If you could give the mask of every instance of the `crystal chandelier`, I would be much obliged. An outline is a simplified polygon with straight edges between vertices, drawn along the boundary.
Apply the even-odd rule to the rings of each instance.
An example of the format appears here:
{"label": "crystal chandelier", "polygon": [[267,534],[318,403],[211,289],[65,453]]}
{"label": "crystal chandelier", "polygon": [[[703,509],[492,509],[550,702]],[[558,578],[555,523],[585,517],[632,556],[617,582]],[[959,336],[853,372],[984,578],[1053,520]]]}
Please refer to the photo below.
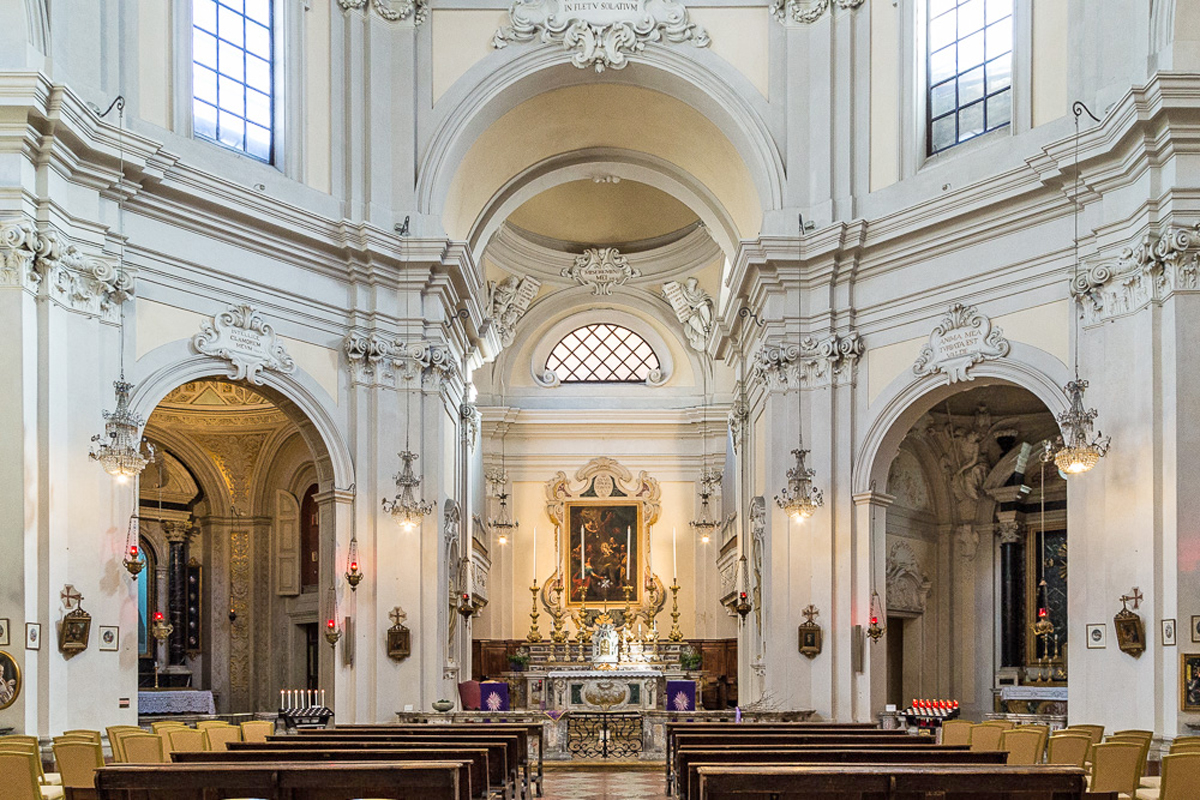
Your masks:
{"label": "crystal chandelier", "polygon": [[433,511],[433,504],[415,498],[422,480],[414,475],[413,464],[419,457],[416,453],[406,449],[398,454],[403,464],[400,472],[394,476],[398,492],[395,498],[390,500],[385,498],[383,502],[383,510],[390,514],[405,532],[410,532],[421,522],[422,518]]}
{"label": "crystal chandelier", "polygon": [[[791,451],[796,460],[795,466],[787,471],[788,482],[787,487],[775,497],[776,504],[795,521],[800,522],[812,516],[818,507],[823,506],[823,493],[812,485],[812,479],[817,473],[806,465],[805,460],[810,451],[803,447],[803,428],[801,376],[802,366],[800,362],[803,348],[803,340],[801,324],[802,314],[802,301],[801,294],[802,276],[799,271],[802,252],[798,252],[797,309],[798,336],[796,358],[796,384],[798,415],[798,447]],[[799,221],[799,239],[803,240],[804,226],[802,215]]]}
{"label": "crystal chandelier", "polygon": [[[1077,475],[1091,470],[1108,451],[1112,437],[1105,437],[1099,430],[1092,436],[1093,424],[1099,412],[1094,409],[1086,409],[1083,402],[1083,394],[1089,383],[1079,377],[1079,311],[1074,319],[1074,380],[1067,383],[1063,390],[1070,403],[1069,409],[1058,416],[1061,433],[1053,458],[1056,465],[1065,475]],[[1074,261],[1072,287],[1079,287],[1079,256],[1078,251],[1079,229],[1079,118],[1085,110],[1093,120],[1099,121],[1082,102],[1076,101],[1073,105],[1075,125]],[[1082,305],[1082,294],[1076,292],[1076,300]]]}
{"label": "crystal chandelier", "polygon": [[[94,444],[89,454],[91,459],[99,462],[108,473],[123,482],[140,474],[147,464],[154,461],[154,448],[140,436],[140,430],[145,421],[131,412],[129,405],[129,395],[132,385],[125,381],[122,370],[121,378],[113,383],[116,391],[117,407],[113,412],[104,411],[105,433],[94,435],[91,440]],[[142,453],[141,444],[146,445],[146,452]]]}

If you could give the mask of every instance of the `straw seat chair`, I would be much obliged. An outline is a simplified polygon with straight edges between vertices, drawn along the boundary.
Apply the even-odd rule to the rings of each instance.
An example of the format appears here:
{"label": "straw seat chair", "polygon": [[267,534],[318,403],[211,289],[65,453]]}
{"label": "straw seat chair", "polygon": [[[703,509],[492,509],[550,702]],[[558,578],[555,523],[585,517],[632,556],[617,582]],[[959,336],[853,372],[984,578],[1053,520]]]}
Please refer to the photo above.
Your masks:
{"label": "straw seat chair", "polygon": [[189,727],[186,723],[175,721],[158,721],[151,723],[153,733],[161,735],[170,729],[181,728],[185,728]]}
{"label": "straw seat chair", "polygon": [[1083,768],[1092,746],[1091,737],[1084,733],[1069,733],[1057,732],[1049,736],[1047,754],[1047,763],[1057,765],[1068,765]]}
{"label": "straw seat chair", "polygon": [[1009,720],[988,720],[978,724],[989,726],[999,727],[1002,730],[1009,730],[1016,727],[1016,723]]}
{"label": "straw seat chair", "polygon": [[122,746],[125,756],[125,763],[136,764],[143,764],[166,763],[167,759],[162,737],[154,734],[144,733],[140,734],[128,734],[122,738]]}
{"label": "straw seat chair", "polygon": [[230,725],[225,726],[215,726],[206,728],[202,731],[205,739],[206,750],[219,751],[223,751],[227,750],[226,743],[233,741],[240,741],[240,729]]}
{"label": "straw seat chair", "polygon": [[204,732],[189,728],[169,729],[165,736],[167,741],[169,752],[194,752],[206,750],[206,746]]}
{"label": "straw seat chair", "polygon": [[1118,792],[1123,799],[1133,798],[1137,790],[1140,777],[1139,767],[1141,763],[1142,749],[1138,744],[1126,742],[1107,742],[1093,746],[1093,772],[1088,792]]}
{"label": "straw seat chair", "polygon": [[63,736],[86,737],[97,745],[102,743],[101,735],[100,731],[88,729],[74,729],[63,731]]}
{"label": "straw seat chair", "polygon": [[956,719],[944,722],[941,727],[941,744],[946,745],[962,745],[969,744],[970,740],[970,731],[973,725],[969,720]]}
{"label": "straw seat chair", "polygon": [[0,737],[0,749],[10,751],[22,752],[28,754],[34,762],[39,784],[48,789],[58,789],[57,793],[51,790],[50,794],[62,797],[61,782],[61,774],[54,772],[44,773],[40,742],[36,736],[17,734]]}
{"label": "straw seat chair", "polygon": [[275,723],[268,720],[254,720],[241,723],[240,728],[242,741],[249,742],[266,742],[268,736],[274,733],[275,727]]}
{"label": "straw seat chair", "polygon": [[1159,788],[1139,788],[1136,794],[1137,800],[1189,800],[1197,796],[1197,791],[1200,787],[1200,753],[1182,753],[1165,756],[1162,761],[1162,782]]}
{"label": "straw seat chair", "polygon": [[94,800],[97,796],[94,780],[96,770],[104,766],[103,750],[98,742],[81,741],[76,737],[64,737],[55,738],[52,748],[57,768],[62,776],[66,800]]}
{"label": "straw seat chair", "polygon": [[233,727],[232,723],[222,720],[200,720],[195,723],[196,729],[201,730],[220,727]]}
{"label": "straw seat chair", "polygon": [[1008,753],[1007,764],[1012,765],[1033,765],[1042,763],[1045,747],[1045,732],[1040,729],[1015,728],[1001,733],[1000,749]]}
{"label": "straw seat chair", "polygon": [[971,726],[969,743],[971,751],[999,751],[1001,739],[1004,729],[995,725],[985,724],[979,724]]}
{"label": "straw seat chair", "polygon": [[1079,724],[1067,726],[1064,731],[1085,733],[1091,738],[1092,744],[1098,744],[1103,740],[1104,725]]}
{"label": "straw seat chair", "polygon": [[4,796],[13,800],[48,800],[44,790],[52,788],[59,790],[61,798],[62,787],[47,787],[39,784],[38,771],[34,757],[24,750],[6,750],[0,745],[0,775],[4,776]]}
{"label": "straw seat chair", "polygon": [[121,748],[121,739],[124,735],[131,734],[143,734],[147,732],[139,726],[122,725],[106,727],[106,734],[108,738],[113,761],[118,763],[125,762],[124,754]]}

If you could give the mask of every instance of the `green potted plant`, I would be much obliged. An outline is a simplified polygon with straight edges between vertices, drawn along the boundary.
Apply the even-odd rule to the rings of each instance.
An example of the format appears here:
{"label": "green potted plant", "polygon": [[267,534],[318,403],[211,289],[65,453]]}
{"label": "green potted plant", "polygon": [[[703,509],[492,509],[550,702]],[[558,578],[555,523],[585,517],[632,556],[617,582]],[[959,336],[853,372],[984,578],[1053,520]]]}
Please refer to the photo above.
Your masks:
{"label": "green potted plant", "polygon": [[530,662],[531,658],[528,649],[524,647],[520,647],[513,653],[509,655],[510,666],[513,671],[523,671]]}
{"label": "green potted plant", "polygon": [[681,668],[685,671],[689,672],[699,669],[702,663],[702,654],[690,645],[686,645],[681,648],[680,654]]}

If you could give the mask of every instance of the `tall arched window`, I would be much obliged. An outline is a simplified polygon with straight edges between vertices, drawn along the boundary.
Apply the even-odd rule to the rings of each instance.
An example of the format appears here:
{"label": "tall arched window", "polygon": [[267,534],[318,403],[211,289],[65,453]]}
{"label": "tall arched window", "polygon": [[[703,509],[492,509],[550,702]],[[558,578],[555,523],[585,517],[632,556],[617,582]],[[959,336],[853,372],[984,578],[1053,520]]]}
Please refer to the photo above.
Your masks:
{"label": "tall arched window", "polygon": [[613,324],[600,323],[585,326],[568,333],[552,350],[546,362],[546,370],[555,373],[561,383],[606,382],[643,382],[660,371],[660,361],[652,348],[640,335],[625,327]]}
{"label": "tall arched window", "polygon": [[273,25],[271,0],[193,0],[193,130],[197,136],[214,141],[268,163],[273,160]]}
{"label": "tall arched window", "polygon": [[146,565],[143,571],[145,577],[137,582],[139,615],[138,620],[138,647],[139,657],[153,657],[148,629],[149,621],[157,608],[157,559],[154,549],[144,537],[139,537],[139,546]]}

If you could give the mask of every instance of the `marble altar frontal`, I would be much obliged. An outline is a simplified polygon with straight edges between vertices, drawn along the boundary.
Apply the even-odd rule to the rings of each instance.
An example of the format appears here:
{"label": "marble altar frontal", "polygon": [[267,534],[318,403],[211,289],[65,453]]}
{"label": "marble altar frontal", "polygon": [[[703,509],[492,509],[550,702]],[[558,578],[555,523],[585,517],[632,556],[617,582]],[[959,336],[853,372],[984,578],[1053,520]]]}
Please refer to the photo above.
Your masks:
{"label": "marble altar frontal", "polygon": [[648,669],[633,669],[629,670],[552,670],[546,674],[547,688],[547,706],[556,710],[599,711],[627,711],[652,709],[656,708],[658,684],[663,675],[660,671]]}

